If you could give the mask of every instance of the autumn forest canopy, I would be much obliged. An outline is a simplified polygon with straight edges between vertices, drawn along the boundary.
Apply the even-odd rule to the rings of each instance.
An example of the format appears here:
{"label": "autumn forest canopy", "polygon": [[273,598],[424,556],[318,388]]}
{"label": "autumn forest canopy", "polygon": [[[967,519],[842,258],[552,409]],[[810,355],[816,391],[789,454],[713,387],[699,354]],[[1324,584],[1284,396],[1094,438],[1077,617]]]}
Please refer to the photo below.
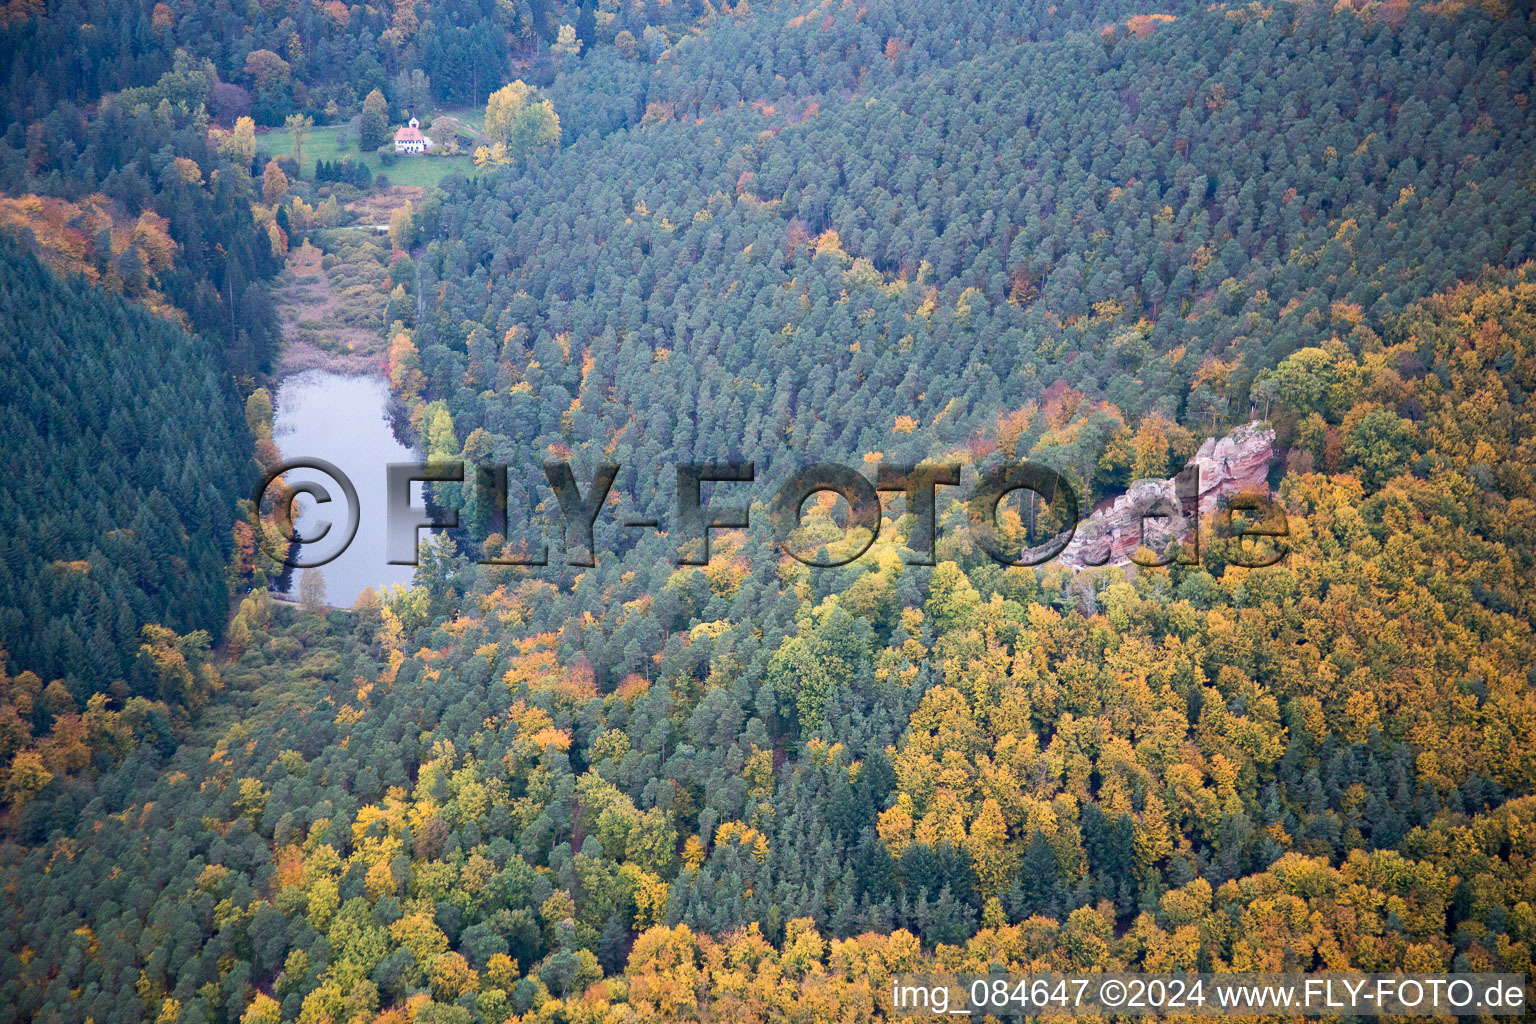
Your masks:
{"label": "autumn forest canopy", "polygon": [[[0,507],[0,1020],[187,1024],[485,1024],[888,1019],[890,978],[899,971],[1536,972],[1536,278],[1536,19],[1504,0],[1343,0],[1339,3],[595,0],[9,1],[0,13],[0,437],[14,465]],[[312,366],[387,379],[397,432],[427,460],[508,467],[505,524],[482,490],[445,482],[430,492],[461,524],[425,541],[413,582],[328,605],[319,589],[290,589],[252,485],[287,456],[273,438],[282,379]],[[1088,514],[1199,462],[1212,484],[1199,563],[1132,564],[1005,566],[976,544],[969,487],[940,489],[931,559],[899,493],[867,554],[838,568],[810,568],[774,543],[766,503],[784,479],[815,462],[879,466],[959,462],[967,478],[1025,459],[1061,472]],[[707,566],[676,559],[677,464],[751,460],[757,479],[717,500],[753,499],[751,528],[714,531]],[[620,467],[595,523],[591,566],[570,564],[545,462],[568,463],[584,492],[602,463]],[[1245,569],[1230,506],[1261,492],[1285,513],[1284,559]],[[845,504],[808,501],[794,541],[826,562],[851,549]],[[999,531],[1017,549],[1032,526],[1018,504],[1002,507]],[[547,567],[490,564],[550,546]]]}

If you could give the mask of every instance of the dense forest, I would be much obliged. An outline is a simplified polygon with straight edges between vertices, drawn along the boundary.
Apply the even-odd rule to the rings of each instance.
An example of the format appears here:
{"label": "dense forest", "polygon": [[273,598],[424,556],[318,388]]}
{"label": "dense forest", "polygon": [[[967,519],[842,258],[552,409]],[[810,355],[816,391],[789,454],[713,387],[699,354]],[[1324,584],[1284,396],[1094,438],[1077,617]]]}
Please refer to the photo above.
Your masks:
{"label": "dense forest", "polygon": [[[27,464],[0,504],[0,799],[0,1021],[353,1024],[887,1019],[890,975],[903,971],[1536,971],[1536,300],[1536,119],[1530,115],[1536,22],[1515,4],[1386,0],[1339,4],[607,3],[63,4],[57,11],[14,0],[0,21],[8,80],[0,163],[1,262],[3,437]],[[350,609],[277,599],[252,541],[251,476],[275,458],[269,390],[280,334],[267,284],[285,258],[336,304],[289,336],[364,335],[426,457],[509,466],[507,530],[475,487],[434,487],[463,524],[424,543],[413,586],[365,592]],[[1185,467],[1203,443],[1253,421],[1274,433],[1267,479],[1291,529],[1280,565],[1242,568],[1214,513],[1200,565],[1006,568],[973,543],[964,487],[940,490],[934,557],[922,558],[905,498],[890,496],[869,552],[839,568],[810,568],[774,543],[765,505],[781,481],[809,464],[961,463],[966,477],[1026,458],[1062,471],[1087,509]],[[253,123],[353,118],[374,89],[395,109],[488,103],[486,130],[542,103],[540,140],[402,199],[357,162],[266,159]],[[709,565],[678,563],[676,465],[750,459],[757,478],[710,495],[752,505],[749,528],[714,532]],[[568,460],[584,493],[602,462],[619,465],[587,565],[569,564],[545,462]],[[825,554],[847,547],[838,505],[808,502],[798,539]],[[549,544],[548,567],[482,564]]]}
{"label": "dense forest", "polygon": [[[1099,575],[1088,616],[1065,570],[1001,569],[977,554],[912,568],[893,539],[830,585],[743,533],[726,536],[719,567],[628,569],[639,597],[604,594],[610,624],[523,570],[479,568],[436,548],[412,588],[344,610],[305,612],[256,593],[242,603],[222,695],[173,754],[144,743],[95,783],[58,788],[23,809],[10,842],[6,999],[23,1019],[358,1020],[396,1020],[717,1019],[880,1014],[879,992],[890,971],[929,967],[1293,970],[1321,967],[1527,971],[1532,958],[1533,702],[1531,691],[1532,418],[1524,399],[1536,373],[1536,273],[1529,269],[1433,297],[1369,346],[1304,349],[1278,367],[1299,466],[1280,487],[1296,526],[1284,568]],[[1406,436],[1394,472],[1375,481],[1342,465],[1389,418]],[[612,688],[580,651],[605,634],[657,654]]]}
{"label": "dense forest", "polygon": [[103,715],[130,714],[119,738],[172,743],[168,730],[218,689],[209,651],[229,622],[231,539],[256,468],[256,442],[241,406],[257,375],[270,370],[280,335],[266,281],[283,263],[274,221],[257,222],[254,147],[217,146],[204,104],[212,72],[183,56],[153,89],[108,97],[89,112],[63,104],[30,124],[13,123],[0,143],[0,238],[4,246],[3,441],[16,470],[0,522],[6,552],[0,588],[0,645],[9,671],[3,697],[6,738],[0,749],[7,799],[19,807],[50,778],[113,764],[114,753],[83,757],[75,746],[87,704]]}
{"label": "dense forest", "polygon": [[[1065,473],[1092,502],[1124,488],[1134,467],[1114,438],[1151,416],[1207,430],[1248,417],[1257,375],[1321,336],[1377,328],[1411,302],[1484,267],[1536,257],[1530,161],[1536,123],[1523,109],[1532,83],[1529,25],[1464,13],[1454,19],[1417,12],[1399,26],[1305,5],[1262,19],[1242,9],[1154,24],[1146,38],[1123,27],[1045,45],[1002,40],[959,65],[899,74],[906,51],[859,49],[866,27],[852,8],[769,28],[733,22],[647,91],[651,111],[636,129],[580,141],[524,174],[446,183],[446,197],[417,211],[419,293],[436,297],[393,350],[392,377],[426,399],[432,441],[511,463],[514,507],[544,502],[543,460],[552,451],[623,466],[616,485],[644,512],[664,518],[676,504],[666,482],[673,462],[750,457],[770,487],[790,462],[858,461],[868,452],[908,462],[966,446],[981,427],[1059,384],[1094,397],[1065,423],[1037,418],[1012,445]],[[836,47],[845,22],[851,58],[873,61],[864,89],[801,60],[799,34]],[[616,519],[602,518],[599,544],[618,551],[628,542]],[[729,86],[710,73],[716,63],[744,68]],[[932,23],[953,24],[944,6],[927,10]],[[930,27],[904,25],[916,42]]]}
{"label": "dense forest", "polygon": [[4,555],[0,560],[0,630],[12,678],[0,666],[0,764],[5,765],[6,800],[19,808],[58,771],[82,769],[91,759],[82,751],[49,748],[52,770],[25,746],[35,730],[63,743],[87,704],[105,715],[108,694],[119,708],[133,701],[140,738],[161,738],[169,716],[200,707],[217,687],[217,674],[206,665],[210,635],[223,633],[231,597],[225,576],[229,537],[251,452],[246,424],[195,336],[78,276],[60,280],[11,238],[0,238],[0,319],[9,327],[0,343],[0,427],[12,472],[0,500]]}
{"label": "dense forest", "polygon": [[[388,96],[394,109],[421,108],[435,101],[449,106],[478,105],[515,73],[543,84],[564,73],[568,96],[598,96],[643,85],[645,72],[678,45],[725,20],[754,17],[750,5],[713,4],[710,0],[436,0],[391,0],[387,3],[266,2],[242,6],[196,0],[109,2],[105,0],[70,0],[45,6],[40,0],[11,0],[0,11],[0,79],[7,81],[7,100],[0,112],[0,126],[32,121],[61,103],[86,104],[108,93],[152,85],[173,69],[178,53],[209,62],[217,78],[208,109],[227,121],[249,113],[261,124],[279,124],[292,112],[307,112],[327,122],[355,117],[373,89]],[[1127,0],[1094,0],[1062,7],[1034,0],[988,15],[990,23],[925,17],[915,61],[941,61],[988,46],[990,30],[1014,38],[1050,38],[1137,13]],[[858,41],[872,58],[909,16],[896,4],[870,18]],[[736,80],[735,53],[723,51],[713,72],[695,83]],[[827,61],[837,78],[850,83],[861,69],[856,60]],[[796,62],[818,63],[810,52],[795,55]],[[769,28],[778,28],[784,18],[770,14]]]}

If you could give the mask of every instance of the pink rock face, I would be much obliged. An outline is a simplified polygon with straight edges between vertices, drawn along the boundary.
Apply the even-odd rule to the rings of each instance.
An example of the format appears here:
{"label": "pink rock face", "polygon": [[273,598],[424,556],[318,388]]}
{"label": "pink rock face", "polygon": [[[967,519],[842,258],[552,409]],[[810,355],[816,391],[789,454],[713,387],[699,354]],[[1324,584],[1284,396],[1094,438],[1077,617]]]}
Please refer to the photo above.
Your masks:
{"label": "pink rock face", "polygon": [[1219,499],[1228,495],[1261,488],[1267,490],[1267,476],[1273,456],[1274,431],[1252,423],[1234,431],[1222,439],[1206,439],[1190,464],[1200,466],[1199,510],[1202,517],[1214,509]]}
{"label": "pink rock face", "polygon": [[[1130,564],[1130,556],[1143,545],[1159,551],[1171,540],[1186,537],[1191,525],[1181,512],[1173,479],[1155,480],[1135,481],[1126,493],[1081,522],[1072,541],[1059,557],[1059,563],[1075,570],[1108,565],[1119,566]],[[1252,422],[1220,439],[1206,439],[1188,466],[1199,468],[1198,516],[1207,516],[1224,496],[1257,489],[1268,491],[1267,476],[1273,456],[1274,431]]]}

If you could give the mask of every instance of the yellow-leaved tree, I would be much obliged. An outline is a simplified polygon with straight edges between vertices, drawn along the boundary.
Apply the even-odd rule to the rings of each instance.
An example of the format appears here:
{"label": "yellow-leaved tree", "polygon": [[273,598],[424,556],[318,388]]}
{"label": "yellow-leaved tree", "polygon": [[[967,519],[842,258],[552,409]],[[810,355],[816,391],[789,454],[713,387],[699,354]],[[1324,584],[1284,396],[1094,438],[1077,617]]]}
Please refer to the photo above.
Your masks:
{"label": "yellow-leaved tree", "polygon": [[560,139],[559,118],[549,101],[538,99],[536,89],[517,79],[491,94],[487,102],[484,132],[492,142],[491,153],[497,144],[503,145],[506,158],[513,160],[524,160],[539,150],[558,146]]}

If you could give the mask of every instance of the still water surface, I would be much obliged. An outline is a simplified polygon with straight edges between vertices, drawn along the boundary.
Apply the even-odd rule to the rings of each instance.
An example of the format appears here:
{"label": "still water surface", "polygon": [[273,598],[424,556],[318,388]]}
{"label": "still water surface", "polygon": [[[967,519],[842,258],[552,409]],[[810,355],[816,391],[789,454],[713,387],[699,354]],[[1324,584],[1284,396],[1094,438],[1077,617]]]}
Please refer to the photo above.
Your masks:
{"label": "still water surface", "polygon": [[[342,554],[319,569],[326,584],[326,603],[347,608],[366,587],[411,582],[415,568],[387,564],[385,544],[385,468],[388,463],[415,461],[414,452],[397,440],[390,422],[390,393],[383,379],[312,370],[286,377],[277,391],[273,440],[287,459],[310,457],[330,461],[352,479],[361,506],[357,536]],[[305,558],[334,551],[346,524],[345,500],[337,483],[315,471],[296,470],[286,475],[289,481],[314,480],[323,483],[334,499],[322,508],[306,495],[298,499],[297,531],[300,537],[312,536],[324,519],[334,522],[329,534],[316,544],[301,546]],[[303,573],[318,570],[294,569],[290,592],[297,598]]]}

